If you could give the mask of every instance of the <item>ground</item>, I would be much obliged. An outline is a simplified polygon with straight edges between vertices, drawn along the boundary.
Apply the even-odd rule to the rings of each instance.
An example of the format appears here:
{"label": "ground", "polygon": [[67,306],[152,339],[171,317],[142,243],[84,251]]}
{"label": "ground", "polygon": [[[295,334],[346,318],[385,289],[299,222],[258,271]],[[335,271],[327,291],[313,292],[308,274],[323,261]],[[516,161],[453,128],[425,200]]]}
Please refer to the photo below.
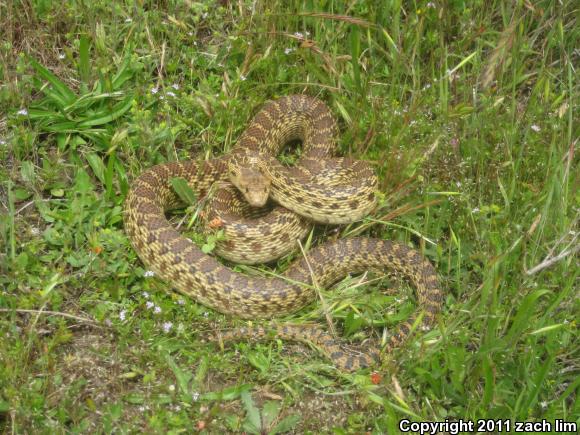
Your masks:
{"label": "ground", "polygon": [[[397,433],[400,420],[429,421],[495,419],[580,422],[580,352],[578,336],[578,97],[579,33],[575,2],[541,1],[264,1],[60,2],[4,1],[0,6],[0,202],[0,427],[7,433],[124,432]],[[379,207],[369,218],[345,228],[318,228],[310,244],[334,238],[364,235],[396,240],[418,250],[436,266],[446,296],[436,327],[415,332],[408,342],[371,371],[344,374],[307,345],[282,342],[242,342],[222,348],[206,339],[217,330],[247,324],[172,293],[168,284],[151,275],[135,255],[123,230],[122,204],[132,179],[154,163],[220,155],[230,150],[254,113],[270,98],[301,92],[323,99],[340,124],[339,154],[372,162],[380,179]],[[395,278],[360,287],[354,276],[323,292],[326,309],[316,302],[286,319],[296,323],[333,323],[339,334],[355,345],[370,336],[379,343],[414,307],[413,289]],[[251,268],[250,273],[281,272],[297,254],[271,267]],[[186,230],[200,245],[212,245],[194,226]],[[172,214],[171,220],[186,229],[191,214]]]}

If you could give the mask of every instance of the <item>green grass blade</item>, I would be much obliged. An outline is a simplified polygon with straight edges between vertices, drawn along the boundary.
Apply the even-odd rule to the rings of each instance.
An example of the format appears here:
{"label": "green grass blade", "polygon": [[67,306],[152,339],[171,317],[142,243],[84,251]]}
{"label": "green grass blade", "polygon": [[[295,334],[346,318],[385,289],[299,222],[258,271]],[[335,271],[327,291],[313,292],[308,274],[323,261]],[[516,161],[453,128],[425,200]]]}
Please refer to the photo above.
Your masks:
{"label": "green grass blade", "polygon": [[116,160],[115,152],[114,151],[110,153],[106,169],[104,176],[105,180],[104,180],[106,196],[109,199],[113,199],[113,181],[115,172],[115,168]]}
{"label": "green grass blade", "polygon": [[353,71],[353,78],[359,93],[363,90],[362,89],[360,74],[359,58],[360,56],[360,31],[358,26],[351,26],[350,40],[351,60]]}
{"label": "green grass blade", "polygon": [[119,182],[119,187],[124,198],[127,193],[129,189],[129,181],[124,167],[122,163],[116,158],[114,163],[116,175],[117,173],[117,178]]}

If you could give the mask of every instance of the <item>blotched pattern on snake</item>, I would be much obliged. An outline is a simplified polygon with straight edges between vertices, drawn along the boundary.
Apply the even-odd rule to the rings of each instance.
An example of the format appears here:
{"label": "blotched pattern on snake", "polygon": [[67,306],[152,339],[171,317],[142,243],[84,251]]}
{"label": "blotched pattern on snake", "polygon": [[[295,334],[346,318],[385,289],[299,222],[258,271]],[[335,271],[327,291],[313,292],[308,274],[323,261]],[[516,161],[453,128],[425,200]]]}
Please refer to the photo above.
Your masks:
{"label": "blotched pattern on snake", "polygon": [[[336,124],[328,107],[318,99],[295,94],[268,103],[255,116],[230,154],[207,161],[170,162],[152,167],[141,174],[133,183],[125,201],[124,214],[125,230],[141,260],[160,277],[179,291],[220,312],[253,319],[280,316],[297,310],[315,299],[315,285],[327,288],[345,275],[359,273],[371,269],[392,271],[404,275],[416,289],[418,306],[416,312],[391,334],[385,352],[402,343],[418,319],[426,326],[432,325],[441,307],[443,295],[434,267],[417,252],[401,244],[372,238],[350,238],[320,245],[307,252],[306,257],[294,262],[281,278],[256,278],[235,272],[200,250],[197,245],[174,229],[165,217],[165,211],[176,206],[180,201],[171,186],[171,178],[182,177],[202,199],[214,184],[230,181],[239,189],[223,188],[214,197],[217,210],[208,214],[226,225],[226,240],[217,251],[231,255],[230,260],[248,263],[270,261],[296,245],[295,239],[303,236],[309,231],[310,221],[337,224],[358,221],[375,207],[376,178],[369,164],[345,158],[331,159],[337,132]],[[354,370],[369,366],[379,358],[379,349],[369,345],[364,351],[348,352],[329,334],[318,328],[282,324],[274,330],[281,338],[311,342],[326,354],[342,370]],[[303,142],[302,154],[295,166],[285,167],[275,158],[286,143],[297,139]],[[239,330],[223,335],[225,339],[268,335],[268,328],[254,327]],[[268,196],[283,207],[269,213]],[[242,221],[228,222],[241,212]],[[291,236],[285,231],[292,226]],[[252,206],[243,205],[246,199]]]}

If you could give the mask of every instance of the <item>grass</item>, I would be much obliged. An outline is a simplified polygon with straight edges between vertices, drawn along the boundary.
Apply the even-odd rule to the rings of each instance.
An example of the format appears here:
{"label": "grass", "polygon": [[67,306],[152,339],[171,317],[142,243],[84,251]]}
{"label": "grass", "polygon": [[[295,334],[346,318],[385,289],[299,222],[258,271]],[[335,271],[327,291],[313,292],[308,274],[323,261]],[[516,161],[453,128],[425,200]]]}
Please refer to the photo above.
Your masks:
{"label": "grass", "polygon": [[[432,2],[314,1],[122,2],[57,2],[36,0],[0,3],[0,158],[0,402],[0,426],[7,433],[131,432],[362,433],[397,433],[400,419],[418,421],[475,420],[484,418],[580,422],[578,312],[578,85],[577,81],[579,32],[575,2],[436,1]],[[395,239],[420,249],[436,266],[446,292],[444,312],[433,331],[418,331],[407,345],[386,359],[376,373],[342,374],[304,345],[275,342],[241,343],[222,349],[204,339],[213,330],[243,324],[168,291],[170,286],[146,274],[123,233],[121,207],[131,180],[154,163],[221,154],[231,149],[253,113],[268,99],[292,93],[306,93],[326,100],[341,125],[340,153],[375,162],[380,179],[381,208],[366,220],[339,231],[338,238],[359,234]],[[407,316],[414,303],[395,279],[362,288],[355,277],[324,293],[326,313],[318,302],[290,318],[295,322],[333,322],[355,342],[388,329]],[[315,233],[313,244],[336,234],[324,229]],[[272,272],[277,273],[289,262],[285,258]]]}

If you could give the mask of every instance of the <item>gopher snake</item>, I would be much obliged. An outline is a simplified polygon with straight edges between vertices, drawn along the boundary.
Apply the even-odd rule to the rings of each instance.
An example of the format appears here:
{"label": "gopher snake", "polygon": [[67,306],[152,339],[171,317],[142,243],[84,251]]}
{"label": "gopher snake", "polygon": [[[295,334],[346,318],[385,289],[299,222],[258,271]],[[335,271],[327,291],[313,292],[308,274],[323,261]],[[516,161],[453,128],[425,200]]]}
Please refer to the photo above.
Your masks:
{"label": "gopher snake", "polygon": [[[387,349],[397,346],[408,336],[416,320],[421,319],[424,325],[431,325],[440,309],[442,294],[434,267],[417,252],[397,243],[369,238],[351,238],[321,245],[309,251],[306,258],[294,262],[281,278],[265,278],[249,277],[231,270],[200,250],[196,245],[173,228],[164,216],[164,211],[175,206],[179,201],[169,182],[174,177],[184,177],[195,192],[202,198],[215,182],[231,179],[251,202],[262,206],[264,193],[286,207],[292,208],[308,218],[327,223],[343,223],[359,219],[373,207],[376,181],[367,165],[361,165],[355,171],[347,169],[352,162],[347,159],[338,159],[339,174],[331,184],[316,186],[312,183],[304,187],[301,167],[285,168],[273,157],[265,157],[267,166],[255,158],[255,152],[275,156],[286,141],[298,138],[303,141],[304,152],[300,164],[309,168],[305,173],[318,179],[327,175],[326,165],[320,161],[331,152],[336,131],[335,121],[324,103],[314,98],[296,95],[268,103],[254,118],[239,140],[232,154],[208,161],[171,162],[154,166],[139,176],[133,183],[125,201],[124,216],[125,230],[142,261],[177,290],[220,312],[253,319],[284,315],[297,310],[315,299],[314,285],[327,287],[346,275],[367,270],[388,268],[407,277],[417,289],[418,310],[392,334]],[[356,354],[343,351],[338,342],[321,329],[293,326],[280,326],[275,332],[282,338],[311,342],[328,355],[340,369],[353,370],[368,366],[378,359],[379,350],[372,348]],[[263,328],[241,329],[225,338],[267,334]],[[261,185],[253,191],[243,180],[265,177],[271,184],[269,193],[268,186]],[[233,160],[256,165],[259,170],[239,169],[229,163]],[[257,241],[250,251],[245,251],[245,256],[272,248]],[[353,183],[349,186],[342,183],[349,175]]]}

